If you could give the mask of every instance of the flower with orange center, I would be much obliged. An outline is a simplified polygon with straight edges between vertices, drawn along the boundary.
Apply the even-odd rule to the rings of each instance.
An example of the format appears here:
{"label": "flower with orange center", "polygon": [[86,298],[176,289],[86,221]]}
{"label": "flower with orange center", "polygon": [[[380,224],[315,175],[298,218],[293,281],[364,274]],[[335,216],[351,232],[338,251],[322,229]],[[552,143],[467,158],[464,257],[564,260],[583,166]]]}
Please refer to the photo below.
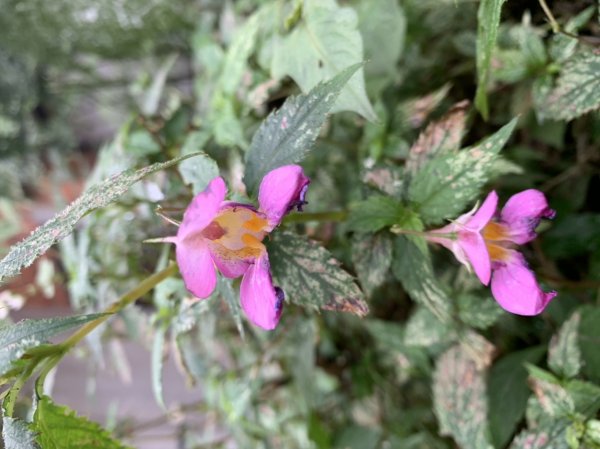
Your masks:
{"label": "flower with orange center", "polygon": [[426,237],[429,241],[441,244],[451,250],[459,261],[473,270],[484,285],[491,284],[492,295],[502,307],[509,312],[521,315],[535,315],[541,313],[552,298],[556,297],[556,292],[543,292],[521,253],[515,250],[516,246],[531,241],[537,236],[535,229],[542,218],[554,218],[555,212],[549,206],[542,192],[530,189],[512,196],[496,218],[498,200],[497,192],[492,191],[478,210],[474,210],[457,218],[454,222],[442,228],[428,232]]}
{"label": "flower with orange center", "polygon": [[272,283],[267,249],[262,242],[266,235],[279,225],[283,217],[295,207],[301,210],[310,180],[305,176],[301,167],[297,165],[288,165],[276,169],[266,174],[261,183],[258,196],[259,208],[246,204],[225,201],[227,190],[224,180],[220,177],[214,178],[203,192],[196,195],[186,210],[177,235],[162,240],[176,244],[176,259],[185,284],[188,290],[199,298],[207,298],[215,289],[217,280],[215,266],[225,277],[232,278],[243,276],[240,289],[241,305],[250,321],[266,330],[275,329],[281,316],[284,297],[283,291]]}

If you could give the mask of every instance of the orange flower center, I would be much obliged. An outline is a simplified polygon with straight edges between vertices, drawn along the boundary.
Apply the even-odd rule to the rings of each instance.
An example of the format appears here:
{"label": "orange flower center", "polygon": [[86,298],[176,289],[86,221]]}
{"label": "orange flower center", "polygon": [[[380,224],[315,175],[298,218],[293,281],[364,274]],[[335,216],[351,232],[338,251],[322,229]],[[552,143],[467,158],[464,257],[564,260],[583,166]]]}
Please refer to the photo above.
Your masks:
{"label": "orange flower center", "polygon": [[244,259],[255,258],[259,257],[262,252],[266,250],[262,242],[267,232],[268,221],[258,213],[246,207],[235,206],[222,211],[202,232],[202,236],[211,241],[218,246],[219,252],[224,253],[231,258]]}
{"label": "orange flower center", "polygon": [[482,235],[485,241],[491,261],[506,261],[510,256],[511,243],[508,238],[509,234],[508,229],[505,225],[491,221],[482,229]]}

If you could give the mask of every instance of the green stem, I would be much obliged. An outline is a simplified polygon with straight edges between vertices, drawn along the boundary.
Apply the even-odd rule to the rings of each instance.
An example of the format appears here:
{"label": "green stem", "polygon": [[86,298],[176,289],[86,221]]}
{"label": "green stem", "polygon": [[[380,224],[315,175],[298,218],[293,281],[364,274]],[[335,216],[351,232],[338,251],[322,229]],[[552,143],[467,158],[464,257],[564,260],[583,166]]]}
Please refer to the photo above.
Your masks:
{"label": "green stem", "polygon": [[333,222],[337,222],[344,221],[348,215],[348,211],[334,211],[330,212],[302,213],[297,213],[291,214],[287,216],[283,219],[284,224],[313,222],[313,221],[322,222],[328,221]]}
{"label": "green stem", "polygon": [[538,0],[540,5],[542,8],[551,26],[554,33],[559,33],[561,32],[561,28],[559,24],[554,17],[552,13],[545,0]]}
{"label": "green stem", "polygon": [[137,286],[128,292],[104,311],[105,315],[92,322],[87,323],[63,342],[59,344],[65,348],[65,353],[80,342],[86,336],[103,323],[110,318],[111,315],[119,312],[127,306],[154,288],[156,285],[177,272],[177,265],[172,263],[164,269],[148,277]]}
{"label": "green stem", "polygon": [[5,416],[9,417],[13,417],[14,407],[15,403],[19,393],[25,383],[29,378],[33,372],[37,364],[37,361],[32,360],[18,378],[12,386],[4,403],[5,412]]}

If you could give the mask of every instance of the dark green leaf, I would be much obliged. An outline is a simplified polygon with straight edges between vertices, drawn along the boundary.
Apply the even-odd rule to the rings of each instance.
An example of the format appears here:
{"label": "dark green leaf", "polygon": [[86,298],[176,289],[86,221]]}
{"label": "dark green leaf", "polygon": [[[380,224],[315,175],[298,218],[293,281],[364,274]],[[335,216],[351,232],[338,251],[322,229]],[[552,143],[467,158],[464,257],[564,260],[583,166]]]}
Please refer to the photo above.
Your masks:
{"label": "dark green leaf", "polygon": [[389,233],[380,233],[373,235],[355,237],[352,244],[352,258],[361,285],[366,292],[370,295],[378,287],[384,283],[387,274],[391,265],[393,253],[393,243]]}
{"label": "dark green leaf", "polygon": [[35,440],[36,436],[29,428],[27,422],[14,418],[4,417],[2,423],[2,437],[4,445],[4,449],[40,449]]}
{"label": "dark green leaf", "polygon": [[[362,38],[358,29],[357,17],[353,8],[340,6],[333,0],[304,0],[302,10],[302,19],[289,34],[277,40],[275,45],[271,71],[274,78],[279,79],[288,75],[299,85],[304,93],[312,89],[320,82],[334,76],[348,66],[364,61]],[[356,74],[343,86],[332,111],[348,110],[355,111],[372,121],[377,118],[366,94],[362,66],[360,66]]]}
{"label": "dark green leaf", "polygon": [[90,314],[77,316],[32,320],[23,320],[13,325],[7,326],[0,328],[0,377],[10,376],[13,368],[13,363],[19,359],[30,349],[40,345],[51,337],[79,326],[103,316],[103,314]]}
{"label": "dark green leaf", "polygon": [[488,408],[486,399],[485,371],[479,368],[462,346],[458,345],[446,351],[438,360],[433,379],[434,410],[439,422],[441,434],[453,437],[462,449],[491,449],[487,420]]}
{"label": "dark green leaf", "polygon": [[0,282],[9,277],[17,275],[21,269],[30,265],[38,256],[42,254],[55,243],[61,240],[71,233],[76,223],[92,210],[104,207],[114,201],[123,194],[135,183],[147,175],[169,167],[195,154],[173,159],[163,163],[159,163],[137,170],[129,169],[102,182],[93,186],[65,209],[43,225],[34,230],[27,238],[12,247],[7,256],[0,261]]}
{"label": "dark green leaf", "polygon": [[37,441],[43,449],[75,449],[90,448],[113,449],[126,449],[125,445],[114,439],[109,433],[98,424],[83,417],[77,416],[75,412],[64,406],[59,406],[53,403],[49,397],[44,396],[39,400],[34,416],[33,427],[37,433]]}
{"label": "dark green leaf", "polygon": [[579,312],[575,312],[561,327],[559,332],[552,339],[550,343],[548,359],[548,365],[554,373],[563,378],[570,378],[574,377],[579,373],[582,364],[581,355],[577,340],[578,336],[578,329],[581,317]]}
{"label": "dark green leaf", "polygon": [[477,77],[478,83],[475,101],[475,105],[486,121],[489,114],[487,95],[488,81],[489,81],[492,68],[492,56],[496,43],[502,6],[505,0],[481,0],[478,12],[477,49]]}
{"label": "dark green leaf", "polygon": [[281,166],[298,162],[306,156],[314,143],[325,120],[341,90],[356,71],[363,65],[355,64],[339,73],[329,81],[318,84],[307,94],[294,97],[289,97],[280,109],[270,114],[257,131],[246,154],[246,170],[244,178],[244,182],[249,192],[256,192],[259,183],[266,173]]}
{"label": "dark green leaf", "polygon": [[268,245],[268,249],[272,273],[276,284],[283,288],[287,299],[292,302],[307,307],[349,312],[362,316],[368,314],[368,307],[364,300],[364,296],[352,277],[340,267],[339,263],[325,248],[313,241],[289,232],[276,232]]}
{"label": "dark green leaf", "polygon": [[457,297],[458,314],[462,322],[476,329],[485,329],[493,325],[505,312],[490,295],[477,295],[470,293],[464,293]]}
{"label": "dark green leaf", "polygon": [[441,322],[429,309],[423,306],[417,306],[415,310],[406,323],[406,329],[404,343],[409,346],[429,347],[443,343],[447,345],[456,338],[456,334],[448,323]]}
{"label": "dark green leaf", "polygon": [[413,242],[404,236],[398,236],[394,245],[395,254],[392,269],[394,274],[401,283],[413,300],[424,305],[442,322],[449,322],[451,319],[451,301],[441,287],[433,271],[429,257]]}
{"label": "dark green leaf", "polygon": [[491,368],[488,383],[489,424],[492,441],[496,447],[504,447],[516,429],[518,424],[524,416],[528,398],[531,392],[527,384],[528,374],[524,363],[536,363],[540,361],[544,353],[544,348],[538,347],[510,353],[495,363]]}
{"label": "dark green leaf", "polygon": [[365,233],[372,233],[399,223],[403,221],[407,213],[406,209],[402,205],[399,201],[391,197],[382,195],[373,195],[367,199],[351,205],[348,220],[348,226],[349,230]]}
{"label": "dark green leaf", "polygon": [[419,211],[424,222],[429,223],[438,223],[445,219],[454,218],[478,197],[480,189],[489,179],[493,166],[498,154],[509,138],[518,120],[514,119],[493,135],[487,138],[474,147],[456,152],[446,153],[429,161],[422,169],[411,184],[408,191],[409,199],[419,206]]}
{"label": "dark green leaf", "polygon": [[549,257],[558,258],[564,258],[588,253],[593,248],[600,247],[600,214],[586,213],[584,214],[568,215],[555,224],[548,232],[544,234],[544,247],[545,251]]}
{"label": "dark green leaf", "polygon": [[600,352],[598,349],[600,346],[600,335],[598,331],[600,328],[600,307],[587,306],[580,309],[581,317],[581,321],[579,325],[579,345],[584,363],[583,368],[584,374],[590,379],[600,384]]}

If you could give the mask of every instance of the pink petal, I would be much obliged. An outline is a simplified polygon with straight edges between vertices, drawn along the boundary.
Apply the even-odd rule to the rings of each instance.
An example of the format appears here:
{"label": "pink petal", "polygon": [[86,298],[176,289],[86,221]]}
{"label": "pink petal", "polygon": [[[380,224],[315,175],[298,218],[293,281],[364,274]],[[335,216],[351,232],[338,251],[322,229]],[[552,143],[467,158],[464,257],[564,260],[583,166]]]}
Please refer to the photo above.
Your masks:
{"label": "pink petal", "polygon": [[273,286],[267,252],[264,252],[246,272],[242,280],[240,289],[241,303],[242,307],[250,321],[254,324],[267,330],[271,330],[276,327],[280,319],[282,311],[284,295],[282,290]]}
{"label": "pink petal", "polygon": [[223,246],[210,240],[206,240],[209,249],[214,263],[223,275],[228,278],[236,278],[243,275],[247,270],[251,263],[236,256],[233,251],[229,250]]}
{"label": "pink petal", "polygon": [[466,255],[470,264],[480,281],[485,285],[489,285],[491,274],[491,266],[490,257],[484,240],[482,236],[479,232],[465,231],[461,231],[458,235],[458,243]]}
{"label": "pink petal", "polygon": [[540,314],[551,300],[555,297],[557,293],[553,291],[549,292],[542,291],[537,282],[534,275],[527,265],[522,255],[515,251],[511,251],[511,259],[508,263],[494,267],[491,283],[491,290],[494,297],[501,307],[509,312],[519,315],[530,316]]}
{"label": "pink petal", "polygon": [[543,193],[534,189],[529,189],[514,195],[508,200],[501,213],[501,220],[508,226],[510,233],[510,240],[518,244],[523,244],[533,240],[536,236],[535,229],[542,218],[553,218],[556,212],[549,207],[547,201]]}
{"label": "pink petal", "polygon": [[273,170],[266,174],[260,185],[258,199],[261,211],[265,213],[272,228],[276,227],[281,221],[284,215],[288,213],[295,207],[301,210],[302,205],[306,204],[304,199],[310,180],[305,176],[301,167],[297,165],[286,165]]}
{"label": "pink petal", "polygon": [[201,232],[216,216],[227,192],[227,189],[224,181],[220,176],[212,180],[204,191],[197,194],[188,206],[184,214],[183,220],[180,226],[177,234],[177,238],[180,242],[188,237]]}
{"label": "pink petal", "polygon": [[466,226],[470,229],[479,231],[485,227],[495,214],[498,202],[498,196],[495,191],[491,191],[486,198],[481,206],[474,215],[470,218],[466,224]]}
{"label": "pink petal", "polygon": [[195,239],[186,239],[177,243],[176,248],[176,258],[178,266],[186,287],[190,292],[199,298],[206,298],[211,295],[215,288],[217,279],[214,265],[208,248],[204,243],[203,239],[197,238]]}

